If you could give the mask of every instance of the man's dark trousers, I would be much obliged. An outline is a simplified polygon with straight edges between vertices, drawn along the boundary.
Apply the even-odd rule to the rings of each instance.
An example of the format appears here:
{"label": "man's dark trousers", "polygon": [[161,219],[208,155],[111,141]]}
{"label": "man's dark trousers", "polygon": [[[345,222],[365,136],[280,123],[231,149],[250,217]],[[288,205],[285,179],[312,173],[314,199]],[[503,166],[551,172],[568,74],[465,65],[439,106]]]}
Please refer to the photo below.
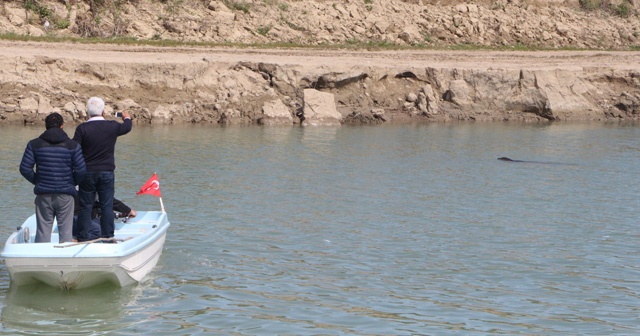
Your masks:
{"label": "man's dark trousers", "polygon": [[113,238],[115,227],[114,223],[113,204],[115,188],[115,175],[113,171],[99,171],[95,172],[88,172],[79,187],[80,209],[78,216],[79,234],[78,241],[88,241],[90,225],[85,227],[85,223],[91,223],[91,215],[94,202],[97,194],[100,201],[101,209],[100,225],[102,238]]}

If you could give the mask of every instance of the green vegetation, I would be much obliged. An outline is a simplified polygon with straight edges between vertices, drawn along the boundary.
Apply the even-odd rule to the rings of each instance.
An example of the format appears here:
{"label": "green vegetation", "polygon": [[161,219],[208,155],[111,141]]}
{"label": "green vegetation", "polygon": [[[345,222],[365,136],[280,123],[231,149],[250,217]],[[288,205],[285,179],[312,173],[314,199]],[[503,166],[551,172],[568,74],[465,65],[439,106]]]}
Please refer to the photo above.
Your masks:
{"label": "green vegetation", "polygon": [[[8,34],[0,34],[0,39],[14,41],[26,41],[49,42],[53,43],[66,42],[85,44],[103,44],[140,45],[163,47],[182,47],[186,46],[197,47],[224,47],[262,49],[281,48],[303,49],[360,50],[378,51],[389,50],[447,50],[470,51],[550,51],[569,50],[574,51],[586,49],[571,47],[562,47],[558,48],[518,44],[493,47],[471,44],[441,45],[427,45],[420,43],[411,46],[395,44],[387,41],[363,41],[352,39],[342,44],[329,44],[309,45],[287,42],[281,42],[258,44],[226,43],[198,42],[191,42],[161,39],[160,35],[154,35],[151,39],[143,40],[131,37],[69,37],[49,35],[43,36],[29,36],[10,33]],[[633,45],[626,49],[632,51],[640,51],[640,45]],[[268,27],[263,27],[264,34],[268,33]]]}
{"label": "green vegetation", "polygon": [[589,11],[592,11],[597,9],[601,7],[602,0],[579,0],[579,3],[582,9]]}
{"label": "green vegetation", "polygon": [[184,0],[162,0],[168,13],[173,14],[177,14],[181,12]]}
{"label": "green vegetation", "polygon": [[243,13],[248,14],[250,10],[251,6],[251,4],[240,1],[230,0],[223,0],[223,3],[229,8],[233,10],[242,11]]}
{"label": "green vegetation", "polygon": [[281,16],[279,20],[288,26],[292,29],[298,31],[306,31],[306,28],[299,26],[292,22]]}
{"label": "green vegetation", "polygon": [[[68,17],[64,18],[58,16],[52,11],[47,7],[36,0],[25,0],[24,5],[25,10],[32,12],[36,14],[40,20],[45,20],[49,21],[52,28],[59,29],[64,29],[68,28],[71,24]],[[69,9],[69,7],[66,8]]]}
{"label": "green vegetation", "polygon": [[368,11],[372,11],[373,9],[373,5],[372,7],[373,1],[374,0],[364,0],[365,5],[365,9]]}
{"label": "green vegetation", "polygon": [[257,28],[257,32],[259,35],[266,36],[272,28],[274,26],[270,25],[267,25],[269,26],[262,26]]}
{"label": "green vegetation", "polygon": [[613,8],[613,10],[614,14],[619,16],[622,17],[627,17],[629,16],[631,12],[631,8],[633,8],[633,5],[628,1],[624,1],[619,4]]}
{"label": "green vegetation", "polygon": [[51,11],[46,7],[34,0],[26,0],[24,3],[24,8],[35,13],[41,18],[50,18],[51,16]]}
{"label": "green vegetation", "polygon": [[579,3],[582,9],[588,11],[602,10],[611,14],[622,17],[629,17],[632,13],[633,7],[633,3],[629,0],[624,0],[618,4],[613,4],[608,0],[579,0]]}
{"label": "green vegetation", "polygon": [[59,19],[55,21],[54,26],[57,29],[65,29],[69,27],[70,26],[70,22],[68,18],[67,20],[66,18],[64,19]]}
{"label": "green vegetation", "polygon": [[288,11],[289,7],[290,6],[286,3],[280,3],[278,6],[278,8],[282,11]]}

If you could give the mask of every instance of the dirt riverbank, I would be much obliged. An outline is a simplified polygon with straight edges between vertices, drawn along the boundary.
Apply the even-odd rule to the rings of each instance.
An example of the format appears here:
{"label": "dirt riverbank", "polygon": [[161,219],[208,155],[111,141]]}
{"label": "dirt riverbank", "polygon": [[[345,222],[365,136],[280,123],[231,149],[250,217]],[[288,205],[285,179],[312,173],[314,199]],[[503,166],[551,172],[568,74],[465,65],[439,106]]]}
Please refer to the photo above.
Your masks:
{"label": "dirt riverbank", "polygon": [[[180,123],[187,122],[263,124],[298,123],[302,120],[324,123],[328,121],[367,123],[444,120],[584,120],[637,119],[640,112],[640,56],[637,52],[569,51],[516,52],[500,51],[358,51],[302,49],[241,49],[190,47],[169,48],[95,44],[17,42],[0,41],[0,123],[38,123],[47,112],[58,111],[74,122],[84,119],[84,103],[89,96],[103,96],[114,109],[129,109],[140,123]],[[336,106],[323,106],[320,110],[336,111],[340,114],[309,114],[309,88],[330,95]]]}

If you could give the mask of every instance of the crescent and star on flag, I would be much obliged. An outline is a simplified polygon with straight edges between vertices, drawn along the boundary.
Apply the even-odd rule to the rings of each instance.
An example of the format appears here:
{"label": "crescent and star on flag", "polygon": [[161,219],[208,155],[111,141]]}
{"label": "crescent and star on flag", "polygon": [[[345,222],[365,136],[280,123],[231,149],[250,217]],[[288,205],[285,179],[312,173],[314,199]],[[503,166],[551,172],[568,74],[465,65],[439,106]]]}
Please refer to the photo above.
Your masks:
{"label": "crescent and star on flag", "polygon": [[147,194],[159,197],[161,197],[160,184],[159,179],[156,173],[154,173],[145,183],[136,194],[136,195]]}
{"label": "crescent and star on flag", "polygon": [[160,188],[160,184],[158,180],[153,180],[152,179],[151,184],[147,189],[146,187],[145,192],[148,191],[154,190],[159,190]]}

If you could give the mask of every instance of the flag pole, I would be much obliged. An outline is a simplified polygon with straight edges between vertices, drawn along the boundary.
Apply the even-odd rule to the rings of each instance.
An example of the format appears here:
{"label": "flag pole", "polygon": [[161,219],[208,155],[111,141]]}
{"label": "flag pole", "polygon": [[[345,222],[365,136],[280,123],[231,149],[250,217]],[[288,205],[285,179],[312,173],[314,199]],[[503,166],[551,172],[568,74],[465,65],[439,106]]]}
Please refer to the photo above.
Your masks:
{"label": "flag pole", "polygon": [[[159,199],[161,207],[161,211],[164,213],[166,213],[162,199],[161,195],[160,197],[159,195]],[[156,173],[158,172],[154,172],[154,175],[158,174]]]}
{"label": "flag pole", "polygon": [[161,210],[164,214],[166,212],[164,207],[163,202],[161,197],[159,197],[159,199],[161,207]]}

